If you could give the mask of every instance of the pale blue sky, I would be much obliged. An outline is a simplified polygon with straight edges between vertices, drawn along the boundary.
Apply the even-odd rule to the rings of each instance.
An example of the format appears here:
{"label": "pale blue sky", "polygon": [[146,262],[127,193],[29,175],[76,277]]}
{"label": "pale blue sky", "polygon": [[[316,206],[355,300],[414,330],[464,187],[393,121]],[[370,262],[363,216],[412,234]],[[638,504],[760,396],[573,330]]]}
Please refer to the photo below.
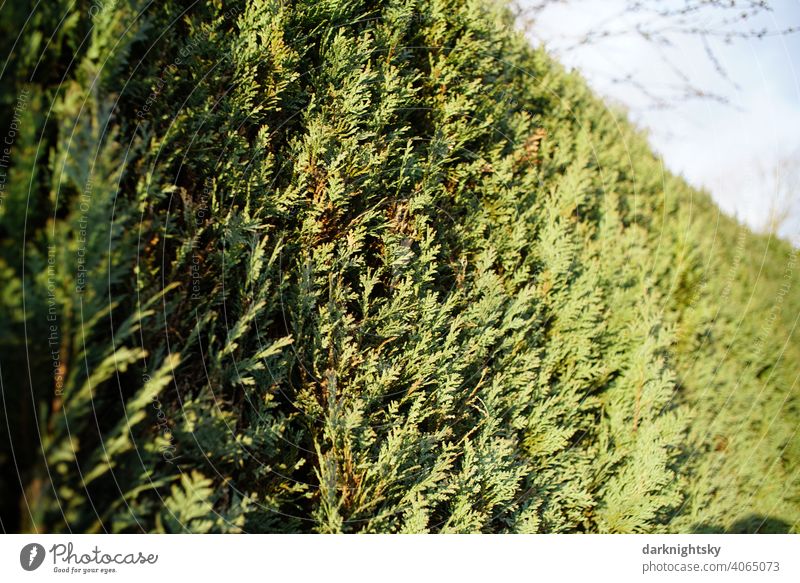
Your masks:
{"label": "pale blue sky", "polygon": [[[581,70],[598,92],[628,108],[633,119],[650,132],[651,141],[670,169],[685,176],[691,183],[709,189],[722,208],[758,229],[767,223],[772,200],[778,198],[780,208],[791,207],[792,216],[781,229],[781,234],[800,243],[800,33],[736,41],[731,44],[712,40],[711,48],[730,78],[725,80],[717,71],[698,38],[670,35],[673,46],[664,50],[669,61],[696,87],[725,96],[731,103],[727,106],[712,100],[681,100],[672,87],[680,84],[679,75],[660,57],[653,45],[632,34],[586,46],[567,48],[586,31],[607,27],[623,29],[633,20],[623,12],[624,0],[568,0],[545,9],[531,35],[535,43],[542,42],[567,65]],[[772,11],[741,25],[774,31],[800,25],[800,0],[771,1]],[[627,84],[612,81],[627,74],[658,96],[670,96],[671,108],[653,108],[654,102]],[[701,13],[694,17],[698,25],[714,26],[719,13]]]}

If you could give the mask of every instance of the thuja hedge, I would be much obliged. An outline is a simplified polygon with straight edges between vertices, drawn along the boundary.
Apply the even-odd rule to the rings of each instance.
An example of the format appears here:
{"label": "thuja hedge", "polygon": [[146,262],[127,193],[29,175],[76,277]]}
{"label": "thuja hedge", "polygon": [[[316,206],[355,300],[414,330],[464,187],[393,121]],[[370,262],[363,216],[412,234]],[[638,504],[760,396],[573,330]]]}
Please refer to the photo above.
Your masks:
{"label": "thuja hedge", "polygon": [[523,40],[507,10],[489,1],[262,0],[178,2],[52,0],[32,8],[22,2],[3,5],[2,131],[14,135],[4,151],[0,215],[2,438],[3,529],[48,532],[720,532],[797,531],[800,519],[797,253],[788,243],[752,232],[721,213],[708,197],[665,170],[642,134],[590,92],[584,82]]}

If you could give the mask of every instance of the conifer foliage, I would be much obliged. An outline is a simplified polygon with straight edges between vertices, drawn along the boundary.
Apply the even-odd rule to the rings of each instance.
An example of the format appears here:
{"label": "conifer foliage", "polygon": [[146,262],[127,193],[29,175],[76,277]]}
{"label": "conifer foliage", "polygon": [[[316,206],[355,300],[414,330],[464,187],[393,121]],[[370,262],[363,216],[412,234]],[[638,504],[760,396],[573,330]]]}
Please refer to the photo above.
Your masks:
{"label": "conifer foliage", "polygon": [[786,532],[800,529],[800,424],[797,250],[782,241],[752,233],[720,213],[707,196],[665,171],[639,132],[590,93],[583,81],[525,42],[506,9],[485,0],[268,0],[228,1],[52,0],[31,11],[22,1],[3,7],[2,132],[14,132],[3,166],[0,212],[0,333],[2,528],[44,532]]}

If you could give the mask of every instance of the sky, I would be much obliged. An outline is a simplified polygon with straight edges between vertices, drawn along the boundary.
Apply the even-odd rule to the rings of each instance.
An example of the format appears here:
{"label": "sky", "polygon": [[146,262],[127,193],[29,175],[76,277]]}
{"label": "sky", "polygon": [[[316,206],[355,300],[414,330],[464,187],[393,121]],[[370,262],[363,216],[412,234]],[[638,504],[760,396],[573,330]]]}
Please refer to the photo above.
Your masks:
{"label": "sky", "polygon": [[[575,42],[591,30],[627,31],[644,21],[648,27],[661,29],[672,22],[656,14],[646,16],[625,12],[626,0],[566,0],[551,2],[527,33],[535,45],[541,43],[565,65],[579,70],[602,96],[627,108],[633,121],[648,131],[652,145],[669,169],[684,176],[693,185],[709,190],[722,209],[757,229],[766,228],[773,208],[790,214],[778,230],[781,235],[800,244],[800,33],[774,34],[800,23],[800,0],[769,1],[770,10],[726,26],[719,21],[730,13],[708,8],[692,15],[691,24],[711,30],[740,32],[761,28],[771,33],[762,39],[744,38],[728,42],[714,35],[707,41],[719,68],[708,55],[702,40],[696,35],[665,34],[671,46],[661,47],[630,32],[584,45]],[[681,87],[688,85],[724,99],[725,103],[713,98],[686,98]],[[645,1],[646,5],[663,8],[685,4],[668,0],[663,2]],[[636,85],[647,88],[649,96],[638,90]]]}

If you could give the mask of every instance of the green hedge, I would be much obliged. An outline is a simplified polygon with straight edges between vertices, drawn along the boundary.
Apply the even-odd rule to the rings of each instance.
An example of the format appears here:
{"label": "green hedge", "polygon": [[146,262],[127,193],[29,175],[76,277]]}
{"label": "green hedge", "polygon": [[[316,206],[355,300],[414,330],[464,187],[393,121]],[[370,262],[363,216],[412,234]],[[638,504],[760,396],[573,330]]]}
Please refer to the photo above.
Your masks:
{"label": "green hedge", "polygon": [[665,170],[642,134],[590,92],[583,81],[528,45],[505,10],[486,0],[381,1],[341,0],[160,2],[52,0],[32,12],[21,1],[3,9],[2,50],[13,55],[3,74],[1,129],[17,127],[0,208],[0,372],[4,428],[1,441],[3,529],[51,532],[716,532],[797,531],[800,518],[797,251],[782,241],[755,234],[721,213],[708,197]]}

